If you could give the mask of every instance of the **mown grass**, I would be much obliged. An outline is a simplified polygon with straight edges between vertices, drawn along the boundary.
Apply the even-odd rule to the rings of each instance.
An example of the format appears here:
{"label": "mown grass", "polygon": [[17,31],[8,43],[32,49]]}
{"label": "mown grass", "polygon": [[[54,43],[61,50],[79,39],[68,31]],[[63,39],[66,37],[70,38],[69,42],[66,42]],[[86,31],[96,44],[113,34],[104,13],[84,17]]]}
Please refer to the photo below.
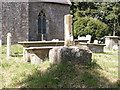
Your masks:
{"label": "mown grass", "polygon": [[[20,45],[12,45],[11,48],[12,51],[11,52],[13,56],[16,55],[16,56],[19,55],[23,54],[23,47]],[[6,54],[7,50],[7,46],[6,45],[2,45],[4,46],[0,47],[0,54]]]}
{"label": "mown grass", "polygon": [[[120,87],[120,85],[118,82],[117,84],[118,74],[118,60],[117,51],[112,52],[108,52],[96,54],[93,54],[93,59],[91,64],[86,66],[76,65],[74,65],[74,66],[66,62],[64,62],[58,65],[53,65],[48,62],[48,60],[41,65],[34,65],[29,63],[23,62],[22,55],[21,57],[22,51],[22,47],[19,45],[15,45],[13,46],[12,47],[12,52],[13,56],[8,58],[7,59],[6,55],[0,55],[1,67],[2,70],[0,75],[2,84],[1,85],[0,87],[3,88],[92,88],[115,88]],[[2,49],[2,53],[5,54],[6,50],[5,51],[6,46],[3,46]]]}

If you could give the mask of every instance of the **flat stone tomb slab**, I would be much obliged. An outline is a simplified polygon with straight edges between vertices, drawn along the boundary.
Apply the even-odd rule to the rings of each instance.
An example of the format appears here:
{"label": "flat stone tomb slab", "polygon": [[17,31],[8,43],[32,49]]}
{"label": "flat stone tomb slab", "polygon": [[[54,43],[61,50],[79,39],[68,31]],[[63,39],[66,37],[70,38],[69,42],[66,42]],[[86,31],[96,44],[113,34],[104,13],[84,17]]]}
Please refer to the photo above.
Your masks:
{"label": "flat stone tomb slab", "polygon": [[17,43],[23,45],[23,47],[34,47],[47,46],[64,46],[64,41],[26,41],[22,42],[19,42]]}

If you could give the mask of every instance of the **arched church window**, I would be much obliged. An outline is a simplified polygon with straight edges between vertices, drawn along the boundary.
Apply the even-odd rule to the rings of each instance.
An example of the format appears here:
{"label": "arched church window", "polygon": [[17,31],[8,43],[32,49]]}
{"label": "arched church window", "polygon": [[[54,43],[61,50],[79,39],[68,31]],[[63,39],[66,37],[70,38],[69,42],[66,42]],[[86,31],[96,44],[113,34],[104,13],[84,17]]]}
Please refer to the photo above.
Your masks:
{"label": "arched church window", "polygon": [[46,17],[44,12],[42,11],[41,11],[38,16],[38,34],[46,34]]}

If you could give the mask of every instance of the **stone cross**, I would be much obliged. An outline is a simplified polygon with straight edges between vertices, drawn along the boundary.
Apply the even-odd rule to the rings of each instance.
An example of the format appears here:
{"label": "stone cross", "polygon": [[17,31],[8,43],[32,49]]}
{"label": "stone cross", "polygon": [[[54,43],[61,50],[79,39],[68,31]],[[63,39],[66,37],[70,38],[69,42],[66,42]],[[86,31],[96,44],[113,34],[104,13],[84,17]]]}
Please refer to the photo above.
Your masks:
{"label": "stone cross", "polygon": [[65,41],[64,46],[69,46],[73,44],[73,35],[72,22],[73,24],[72,18],[73,16],[69,14],[67,15],[65,15],[64,18],[64,39]]}
{"label": "stone cross", "polygon": [[11,54],[11,33],[8,33],[7,36],[7,56],[10,56]]}

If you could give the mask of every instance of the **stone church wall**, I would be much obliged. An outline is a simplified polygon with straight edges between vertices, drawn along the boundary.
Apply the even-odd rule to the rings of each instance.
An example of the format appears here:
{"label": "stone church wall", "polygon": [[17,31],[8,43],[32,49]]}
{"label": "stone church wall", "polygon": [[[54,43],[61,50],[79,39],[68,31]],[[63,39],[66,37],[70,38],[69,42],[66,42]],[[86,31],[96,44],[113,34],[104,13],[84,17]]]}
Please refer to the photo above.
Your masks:
{"label": "stone church wall", "polygon": [[6,44],[6,36],[9,31],[12,35],[12,42],[13,44],[18,42],[19,41],[23,41],[28,40],[28,27],[29,29],[28,24],[29,26],[28,21],[28,3],[26,2],[2,2],[2,38],[3,44]]}
{"label": "stone church wall", "polygon": [[0,2],[0,42],[2,38],[2,2]]}
{"label": "stone church wall", "polygon": [[43,39],[48,40],[56,39],[63,40],[64,38],[64,15],[68,14],[70,13],[70,9],[69,5],[58,4],[50,3],[37,3],[33,2],[35,3],[30,3],[29,6],[29,11],[30,9],[29,14],[30,14],[29,16],[30,20],[29,27],[30,25],[29,39],[32,40],[39,40],[37,39],[41,37],[39,37],[37,31],[38,33],[38,23],[37,25],[38,21],[38,16],[41,10],[43,10],[44,14],[45,13],[47,21],[47,26],[46,24],[47,30],[47,34],[44,36],[47,36]]}
{"label": "stone church wall", "polygon": [[[7,34],[9,31],[12,35],[12,44],[16,44],[19,41],[29,41],[27,40],[34,41],[39,40],[40,36],[38,34],[38,16],[41,10],[43,10],[46,15],[47,23],[47,34],[46,34],[44,39],[47,40],[57,39],[62,40],[64,39],[64,15],[69,14],[70,10],[70,9],[69,5],[59,4],[52,3],[30,2],[2,2],[2,10],[0,10],[2,13],[2,32],[0,28],[0,35],[1,37],[2,35],[2,40],[3,44],[6,44],[6,40]],[[0,22],[1,24],[1,20]]]}

